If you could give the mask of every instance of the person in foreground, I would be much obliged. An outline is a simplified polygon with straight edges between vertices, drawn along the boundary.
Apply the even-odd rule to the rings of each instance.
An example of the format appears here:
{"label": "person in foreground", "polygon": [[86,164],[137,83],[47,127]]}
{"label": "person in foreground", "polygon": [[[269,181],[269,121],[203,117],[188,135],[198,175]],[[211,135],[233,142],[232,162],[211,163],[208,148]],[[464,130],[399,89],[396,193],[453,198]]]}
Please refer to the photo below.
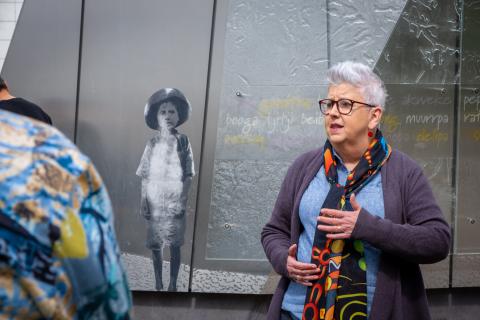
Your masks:
{"label": "person in foreground", "polygon": [[6,82],[1,76],[0,79],[0,110],[4,110],[12,112],[35,119],[41,121],[50,125],[52,125],[52,121],[49,115],[37,105],[31,102],[19,97],[14,97],[10,92]]}
{"label": "person in foreground", "polygon": [[76,147],[55,128],[6,111],[0,111],[0,319],[130,319],[131,299],[125,273],[120,261],[120,252],[116,242],[110,200],[100,177],[89,159],[78,151]]}
{"label": "person in foreground", "polygon": [[323,147],[301,155],[288,170],[269,221],[262,230],[261,239],[266,254],[276,272],[282,276],[271,302],[267,319],[369,319],[374,320],[399,319],[431,319],[419,264],[439,262],[449,254],[450,229],[444,218],[422,169],[409,157],[389,145],[378,128],[384,109],[386,92],[382,81],[370,68],[360,63],[345,61],[334,66],[326,72],[329,84],[328,97],[319,101],[320,109],[323,114],[327,139]]}

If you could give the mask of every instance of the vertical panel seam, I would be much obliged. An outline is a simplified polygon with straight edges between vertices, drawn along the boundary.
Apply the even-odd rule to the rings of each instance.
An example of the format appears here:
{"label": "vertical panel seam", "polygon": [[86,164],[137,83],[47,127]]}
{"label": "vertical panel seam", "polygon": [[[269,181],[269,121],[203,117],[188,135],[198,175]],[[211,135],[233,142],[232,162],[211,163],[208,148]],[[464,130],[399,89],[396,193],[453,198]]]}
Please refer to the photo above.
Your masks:
{"label": "vertical panel seam", "polygon": [[326,22],[327,46],[327,62],[328,70],[331,66],[331,47],[330,34],[330,30],[329,5],[329,0],[326,0]]}
{"label": "vertical panel seam", "polygon": [[453,265],[455,240],[457,220],[456,218],[458,214],[457,209],[457,201],[458,183],[457,179],[458,175],[458,169],[457,167],[458,161],[457,157],[459,153],[459,138],[460,118],[461,107],[460,109],[461,101],[460,103],[461,95],[461,76],[463,52],[463,38],[464,16],[464,6],[462,1],[460,4],[461,7],[457,15],[457,29],[456,46],[458,50],[456,53],[455,74],[454,105],[454,110],[453,114],[454,118],[453,125],[453,131],[454,137],[453,141],[452,170],[452,179],[451,184],[453,193],[451,207],[450,227],[451,231],[451,243],[449,265],[449,288],[453,288]]}
{"label": "vertical panel seam", "polygon": [[[206,142],[206,123],[208,114],[208,110],[209,96],[212,67],[213,46],[215,26],[216,14],[217,1],[213,0],[212,13],[211,27],[210,34],[210,40],[207,75],[205,90],[204,112],[203,116],[202,133],[202,141],[201,146],[199,163],[198,168],[202,168],[203,163],[204,159],[204,153]],[[195,208],[194,224],[193,228],[192,237],[193,241],[195,241],[197,227],[197,223],[199,212],[199,208],[200,196],[199,198],[202,175],[199,171],[197,186],[197,194]],[[193,265],[195,252],[195,247],[193,244],[192,246],[190,258],[190,272],[188,286],[188,291],[191,292],[192,291],[193,269]]]}
{"label": "vertical panel seam", "polygon": [[76,145],[77,142],[78,120],[79,107],[80,89],[82,61],[83,39],[84,19],[85,0],[81,0],[80,24],[79,41],[78,53],[77,82],[76,88],[75,107],[74,130],[74,135],[73,140]]}

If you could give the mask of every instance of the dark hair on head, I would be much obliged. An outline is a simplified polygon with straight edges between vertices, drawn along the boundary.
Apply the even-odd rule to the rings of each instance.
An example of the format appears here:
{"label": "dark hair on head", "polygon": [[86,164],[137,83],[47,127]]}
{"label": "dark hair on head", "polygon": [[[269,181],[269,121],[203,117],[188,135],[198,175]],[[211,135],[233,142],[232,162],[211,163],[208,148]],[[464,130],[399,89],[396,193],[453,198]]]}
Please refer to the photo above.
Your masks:
{"label": "dark hair on head", "polygon": [[0,75],[0,90],[8,89],[6,83],[2,77]]}

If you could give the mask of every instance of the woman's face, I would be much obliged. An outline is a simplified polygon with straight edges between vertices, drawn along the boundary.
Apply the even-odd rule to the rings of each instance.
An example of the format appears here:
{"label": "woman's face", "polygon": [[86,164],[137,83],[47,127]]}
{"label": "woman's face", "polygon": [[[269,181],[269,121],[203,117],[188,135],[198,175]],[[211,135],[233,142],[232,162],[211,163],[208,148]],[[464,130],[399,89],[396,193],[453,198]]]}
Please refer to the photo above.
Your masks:
{"label": "woman's face", "polygon": [[[351,114],[346,115],[340,114],[336,104],[329,114],[325,116],[325,127],[328,138],[334,147],[345,146],[355,147],[358,146],[363,148],[366,144],[368,147],[368,131],[376,128],[381,118],[382,110],[380,107],[370,107],[362,104],[354,103]],[[328,98],[334,100],[345,99],[349,99],[361,102],[366,102],[360,89],[352,85],[346,83],[342,83],[338,85],[330,85],[328,92]]]}
{"label": "woman's face", "polygon": [[178,123],[179,119],[178,113],[176,108],[174,104],[170,102],[166,102],[162,104],[161,104],[158,111],[157,116],[157,120],[160,126],[161,126],[161,124],[165,123],[168,129],[171,129],[176,127]]}

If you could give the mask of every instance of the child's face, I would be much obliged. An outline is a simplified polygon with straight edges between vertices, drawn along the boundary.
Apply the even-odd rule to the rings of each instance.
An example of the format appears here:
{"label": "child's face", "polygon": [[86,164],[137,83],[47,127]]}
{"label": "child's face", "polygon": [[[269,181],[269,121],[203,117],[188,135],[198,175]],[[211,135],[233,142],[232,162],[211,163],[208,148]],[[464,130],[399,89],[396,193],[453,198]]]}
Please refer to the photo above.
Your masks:
{"label": "child's face", "polygon": [[170,102],[167,102],[160,105],[157,116],[157,120],[159,124],[165,123],[169,129],[175,128],[178,123],[179,119],[178,113],[176,108],[174,104]]}

